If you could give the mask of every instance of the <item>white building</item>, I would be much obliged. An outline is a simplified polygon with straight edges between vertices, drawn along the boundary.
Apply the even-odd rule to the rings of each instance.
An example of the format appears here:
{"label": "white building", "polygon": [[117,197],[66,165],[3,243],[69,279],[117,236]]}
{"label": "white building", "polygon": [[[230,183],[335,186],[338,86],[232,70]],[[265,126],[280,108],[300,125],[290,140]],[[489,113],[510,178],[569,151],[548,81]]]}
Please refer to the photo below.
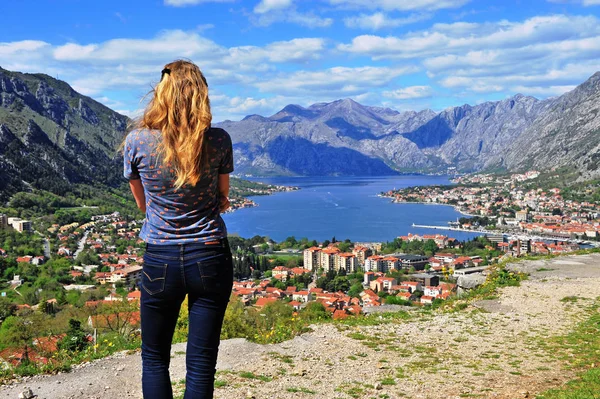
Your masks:
{"label": "white building", "polygon": [[374,256],[369,256],[365,261],[365,263],[364,268],[365,272],[375,272],[382,271],[384,262],[382,256],[372,255]]}
{"label": "white building", "polygon": [[11,217],[7,219],[7,223],[14,229],[19,232],[30,231],[32,230],[31,222],[26,220],[23,220],[17,217]]}
{"label": "white building", "polygon": [[312,247],[303,251],[304,259],[304,268],[312,271],[317,270],[321,266],[320,261],[320,255],[321,249],[317,247]]}
{"label": "white building", "polygon": [[334,260],[335,264],[334,266],[336,271],[344,270],[347,273],[354,273],[357,269],[357,260],[355,255],[351,253],[342,253],[334,255]]}
{"label": "white building", "polygon": [[335,269],[335,255],[339,253],[340,251],[338,248],[332,247],[321,250],[320,257],[320,266],[327,272]]}

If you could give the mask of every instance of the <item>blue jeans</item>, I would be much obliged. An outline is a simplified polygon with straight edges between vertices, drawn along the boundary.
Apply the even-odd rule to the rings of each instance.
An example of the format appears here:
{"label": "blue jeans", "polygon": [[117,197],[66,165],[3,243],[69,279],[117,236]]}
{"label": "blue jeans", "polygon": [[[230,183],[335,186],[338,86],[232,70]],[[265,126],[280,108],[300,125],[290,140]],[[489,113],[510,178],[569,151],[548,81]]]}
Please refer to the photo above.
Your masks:
{"label": "blue jeans", "polygon": [[187,366],[185,399],[213,398],[215,368],[220,340],[220,334],[224,316],[231,292],[233,277],[233,270],[231,253],[226,239],[204,244],[158,245],[147,244],[141,281],[141,296],[142,364],[142,380],[143,398],[148,399],[172,399],[173,395],[169,373],[171,344],[181,305],[186,295],[188,296],[189,326],[186,359]]}

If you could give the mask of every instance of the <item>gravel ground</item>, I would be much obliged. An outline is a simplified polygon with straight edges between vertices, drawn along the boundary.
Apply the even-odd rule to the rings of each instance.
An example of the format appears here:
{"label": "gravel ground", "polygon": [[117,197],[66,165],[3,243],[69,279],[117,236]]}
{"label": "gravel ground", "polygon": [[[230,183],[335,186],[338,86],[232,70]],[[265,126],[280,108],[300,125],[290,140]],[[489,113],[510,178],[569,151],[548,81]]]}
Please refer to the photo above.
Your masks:
{"label": "gravel ground", "polygon": [[[548,337],[564,333],[581,318],[580,308],[600,296],[600,255],[562,257],[551,260],[523,262],[511,265],[512,269],[530,273],[531,277],[520,286],[503,289],[498,299],[482,301],[462,311],[448,314],[423,314],[406,321],[398,320],[388,324],[355,327],[328,325],[313,326],[313,331],[281,344],[260,346],[241,339],[222,341],[218,365],[216,397],[221,399],[254,397],[258,399],[285,398],[417,398],[430,399],[469,397],[492,398],[530,398],[540,391],[560,385],[574,376],[554,356],[539,347]],[[66,398],[141,398],[139,353],[128,355],[124,353],[79,367],[72,372],[51,376],[38,376],[0,388],[0,398],[15,398],[28,386],[41,398],[53,399]],[[185,344],[174,345],[171,372],[177,393],[182,390],[182,380],[185,376]],[[560,301],[567,296],[579,296],[577,301]]]}

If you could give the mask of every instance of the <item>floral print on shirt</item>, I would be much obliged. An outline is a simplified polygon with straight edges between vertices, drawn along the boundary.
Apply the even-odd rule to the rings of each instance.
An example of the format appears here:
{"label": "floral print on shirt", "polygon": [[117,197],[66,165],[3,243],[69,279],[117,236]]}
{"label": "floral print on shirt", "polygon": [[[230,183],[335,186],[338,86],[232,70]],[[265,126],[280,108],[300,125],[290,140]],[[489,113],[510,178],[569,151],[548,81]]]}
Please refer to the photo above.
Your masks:
{"label": "floral print on shirt", "polygon": [[225,224],[220,215],[219,204],[218,175],[231,173],[234,169],[232,144],[230,136],[224,129],[210,128],[205,134],[206,153],[208,164],[208,172],[203,175],[196,186],[185,185],[179,189],[174,188],[175,172],[171,165],[163,165],[157,154],[157,147],[161,139],[161,132],[144,129],[135,130],[129,133],[126,139],[124,149],[124,177],[128,179],[141,179],[146,197],[146,218],[139,237],[151,244],[166,245],[213,241],[217,239],[225,238],[227,234]]}

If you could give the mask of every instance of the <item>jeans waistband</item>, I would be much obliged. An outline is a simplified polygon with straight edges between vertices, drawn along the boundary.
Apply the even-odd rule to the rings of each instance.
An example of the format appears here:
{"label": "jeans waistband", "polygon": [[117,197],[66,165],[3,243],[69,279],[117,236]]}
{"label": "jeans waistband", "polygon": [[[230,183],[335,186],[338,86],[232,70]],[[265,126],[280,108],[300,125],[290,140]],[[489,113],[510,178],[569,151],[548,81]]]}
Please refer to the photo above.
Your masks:
{"label": "jeans waistband", "polygon": [[146,253],[150,254],[155,257],[163,259],[180,259],[183,255],[187,258],[192,257],[196,252],[199,255],[207,251],[214,250],[229,249],[229,244],[227,238],[223,238],[221,239],[216,239],[205,242],[199,242],[180,244],[173,244],[161,245],[146,243]]}

